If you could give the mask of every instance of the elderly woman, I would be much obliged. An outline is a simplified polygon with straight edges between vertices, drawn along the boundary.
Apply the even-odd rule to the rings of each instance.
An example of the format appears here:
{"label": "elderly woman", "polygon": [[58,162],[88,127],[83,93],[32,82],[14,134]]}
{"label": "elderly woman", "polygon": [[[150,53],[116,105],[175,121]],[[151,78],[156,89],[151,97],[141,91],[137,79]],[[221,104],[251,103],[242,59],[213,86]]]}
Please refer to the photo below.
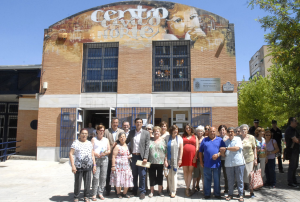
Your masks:
{"label": "elderly woman", "polygon": [[183,140],[183,156],[182,163],[180,167],[183,167],[183,170],[184,178],[186,186],[185,195],[189,197],[190,196],[195,192],[195,189],[191,191],[190,190],[190,186],[192,179],[192,175],[194,168],[197,168],[197,163],[196,163],[199,146],[198,139],[194,132],[193,128],[190,124],[186,124],[184,128],[185,128],[182,138]]}
{"label": "elderly woman", "polygon": [[97,192],[99,197],[103,201],[104,199],[103,194],[104,188],[106,184],[107,171],[108,161],[108,156],[106,156],[110,154],[110,146],[109,141],[107,138],[103,137],[105,129],[105,126],[101,125],[98,125],[96,130],[97,136],[93,138],[91,142],[93,146],[94,155],[96,160],[96,171],[94,175],[93,174],[92,187],[92,192],[93,194],[92,201],[97,201],[96,196]]}
{"label": "elderly woman", "polygon": [[164,160],[166,153],[166,143],[164,139],[160,138],[161,132],[161,128],[157,126],[153,129],[154,133],[154,137],[150,140],[149,151],[149,161],[151,164],[150,168],[148,169],[149,173],[150,185],[150,191],[149,198],[153,197],[154,191],[154,187],[157,183],[158,185],[158,195],[162,197],[163,196],[164,196],[162,192],[163,176],[163,170]]}
{"label": "elderly woman", "polygon": [[[91,170],[95,173],[96,169],[96,164],[93,152],[93,146],[91,142],[87,140],[88,135],[88,130],[84,128],[82,130],[81,128],[79,139],[74,141],[71,146],[69,156],[72,168],[72,173],[73,171],[75,179],[74,188],[74,201],[77,202],[79,197],[81,186],[82,178],[84,182],[84,200],[85,202],[89,202],[89,196],[91,180]],[[73,154],[74,156],[75,154],[75,162],[74,159]]]}
{"label": "elderly woman", "polygon": [[263,178],[265,174],[265,170],[266,158],[267,157],[266,152],[266,143],[264,138],[265,134],[265,132],[264,128],[258,127],[255,131],[255,135],[257,148],[258,164],[258,168],[262,169],[261,170],[261,174],[262,178]]}
{"label": "elderly woman", "polygon": [[[197,159],[197,168],[194,168],[193,175],[193,190],[201,191],[200,190],[200,188],[199,183],[202,176],[202,184],[204,188],[204,182],[203,167],[200,166],[200,162],[198,157]],[[204,135],[205,131],[203,126],[201,125],[195,129],[199,144],[199,146],[204,138]]]}
{"label": "elderly woman", "polygon": [[169,169],[168,178],[169,187],[169,191],[172,199],[173,198],[174,198],[176,194],[177,186],[177,173],[178,169],[182,162],[183,148],[183,141],[180,135],[178,135],[178,126],[174,125],[172,127],[171,125],[169,132],[172,135],[166,135],[165,139],[167,146],[167,154],[165,157],[165,161],[164,163],[165,167]]}
{"label": "elderly woman", "polygon": [[[250,174],[253,169],[254,165],[257,166],[257,157],[256,144],[255,139],[253,135],[249,135],[248,132],[249,128],[248,125],[244,124],[240,126],[241,136],[243,147],[243,155],[245,160],[244,179],[243,178],[245,185],[244,184],[244,188],[246,184],[248,187],[250,180]],[[250,189],[250,194],[251,198],[255,197],[253,191],[253,189]]]}
{"label": "elderly woman", "polygon": [[226,149],[225,155],[226,155],[225,159],[225,163],[226,171],[228,182],[228,197],[226,198],[227,202],[233,198],[233,194],[234,182],[236,178],[239,197],[239,201],[244,201],[243,196],[243,178],[245,166],[245,162],[243,154],[243,146],[242,142],[240,138],[234,135],[234,127],[229,127],[227,130],[229,138],[225,141]]}
{"label": "elderly woman", "polygon": [[151,124],[149,124],[146,126],[146,130],[150,133],[150,138],[151,138],[155,137],[153,135],[153,127],[155,127]]}
{"label": "elderly woman", "polygon": [[235,130],[235,135],[239,137],[240,135],[240,127],[236,127]]}
{"label": "elderly woman", "polygon": [[269,188],[275,188],[276,182],[275,163],[275,154],[280,151],[276,141],[272,138],[272,134],[270,130],[269,130],[265,132],[266,143],[267,161],[265,170],[266,176],[266,185],[269,186],[271,187]]}
{"label": "elderly woman", "polygon": [[[128,147],[126,143],[125,144],[126,139],[126,135],[125,132],[120,132],[118,136],[119,143],[118,141],[118,143],[113,150],[112,159],[112,164],[110,180],[110,185],[116,187],[117,197],[121,199],[123,197],[127,198],[131,198],[130,197],[127,193],[129,187],[133,187],[133,177],[131,168],[129,163],[130,155]],[[121,194],[121,187],[124,187],[123,194]]]}

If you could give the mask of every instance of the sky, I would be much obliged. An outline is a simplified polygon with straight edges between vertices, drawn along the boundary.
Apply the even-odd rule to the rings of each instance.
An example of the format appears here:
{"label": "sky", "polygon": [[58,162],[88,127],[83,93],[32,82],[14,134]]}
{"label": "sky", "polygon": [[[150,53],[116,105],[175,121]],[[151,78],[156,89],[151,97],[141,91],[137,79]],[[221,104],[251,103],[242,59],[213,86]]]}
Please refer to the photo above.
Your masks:
{"label": "sky", "polygon": [[[118,1],[108,0],[53,0],[49,1],[41,0],[0,0],[0,66],[5,65],[17,65],[42,64],[42,54],[44,30],[53,24],[67,17],[90,8],[115,2]],[[268,14],[258,8],[252,9],[248,7],[247,0],[171,0],[174,2],[196,7],[216,14],[225,18],[235,25],[235,38],[237,77],[238,82],[242,80],[244,75],[247,81],[249,77],[249,61],[254,54],[264,45],[266,45],[264,38],[265,31],[261,27],[260,23],[254,20]]]}

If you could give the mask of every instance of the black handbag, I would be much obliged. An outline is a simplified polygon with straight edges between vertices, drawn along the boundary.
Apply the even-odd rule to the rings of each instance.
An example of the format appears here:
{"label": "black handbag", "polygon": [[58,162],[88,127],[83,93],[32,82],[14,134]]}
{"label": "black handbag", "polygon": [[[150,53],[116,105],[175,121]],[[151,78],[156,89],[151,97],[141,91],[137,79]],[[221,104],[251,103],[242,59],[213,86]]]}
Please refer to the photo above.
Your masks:
{"label": "black handbag", "polygon": [[284,154],[283,161],[286,160],[290,160],[292,155],[292,148],[285,148],[284,150]]}

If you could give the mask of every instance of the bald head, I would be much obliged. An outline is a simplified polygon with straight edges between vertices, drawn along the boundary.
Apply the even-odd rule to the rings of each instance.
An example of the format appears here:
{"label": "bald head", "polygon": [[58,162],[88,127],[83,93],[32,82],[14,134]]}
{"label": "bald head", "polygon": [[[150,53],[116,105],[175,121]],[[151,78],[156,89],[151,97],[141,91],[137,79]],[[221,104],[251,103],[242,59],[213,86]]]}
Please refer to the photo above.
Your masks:
{"label": "bald head", "polygon": [[214,139],[216,136],[216,131],[217,131],[215,127],[210,127],[209,132],[209,137],[210,139]]}

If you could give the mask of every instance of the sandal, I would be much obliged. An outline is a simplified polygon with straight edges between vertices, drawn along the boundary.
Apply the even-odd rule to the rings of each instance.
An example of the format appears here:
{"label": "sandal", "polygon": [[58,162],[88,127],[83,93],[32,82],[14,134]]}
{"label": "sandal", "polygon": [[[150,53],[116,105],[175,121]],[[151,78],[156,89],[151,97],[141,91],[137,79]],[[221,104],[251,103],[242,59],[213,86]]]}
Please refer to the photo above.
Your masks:
{"label": "sandal", "polygon": [[128,193],[124,194],[123,192],[122,196],[125,198],[130,198],[132,196],[128,195],[126,194]]}
{"label": "sandal", "polygon": [[99,194],[99,196],[100,200],[104,200],[106,198],[102,197],[104,196]]}
{"label": "sandal", "polygon": [[175,198],[175,194],[171,194],[171,198]]}
{"label": "sandal", "polygon": [[79,199],[77,198],[73,200],[75,201],[73,202],[79,202]]}
{"label": "sandal", "polygon": [[153,197],[153,193],[150,193],[149,196],[149,198],[152,198]]}
{"label": "sandal", "polygon": [[158,192],[158,194],[160,197],[164,197],[164,194],[162,192]]}
{"label": "sandal", "polygon": [[123,198],[120,192],[118,195],[117,193],[117,197],[120,199],[122,199]]}
{"label": "sandal", "polygon": [[92,197],[92,201],[97,201],[96,197]]}
{"label": "sandal", "polygon": [[186,188],[185,193],[185,194],[188,198],[190,196],[190,192],[189,188]]}
{"label": "sandal", "polygon": [[226,201],[230,201],[233,197],[234,196],[228,195],[228,197],[226,197]]}
{"label": "sandal", "polygon": [[90,199],[88,197],[84,197],[84,202],[90,202]]}
{"label": "sandal", "polygon": [[198,186],[197,186],[194,188],[198,191],[200,191],[200,187]]}
{"label": "sandal", "polygon": [[245,201],[244,200],[243,196],[240,196],[239,201],[241,202]]}

